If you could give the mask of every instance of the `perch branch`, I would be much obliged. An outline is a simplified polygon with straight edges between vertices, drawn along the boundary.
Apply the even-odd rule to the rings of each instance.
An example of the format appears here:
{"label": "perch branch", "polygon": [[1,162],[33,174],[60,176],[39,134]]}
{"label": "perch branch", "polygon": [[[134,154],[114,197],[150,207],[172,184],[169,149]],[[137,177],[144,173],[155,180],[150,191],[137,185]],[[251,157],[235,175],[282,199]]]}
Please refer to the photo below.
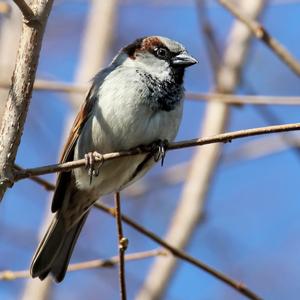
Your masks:
{"label": "perch branch", "polygon": [[[235,139],[247,137],[273,133],[293,131],[300,130],[300,123],[293,123],[291,124],[277,125],[271,126],[248,129],[242,130],[219,134],[211,137],[207,137],[196,139],[182,141],[169,144],[167,148],[168,151],[173,150],[186,148],[205,145],[216,143],[225,143],[230,142]],[[19,181],[19,180],[31,177],[50,173],[66,171],[84,166],[85,164],[85,159],[79,159],[81,160],[72,161],[64,163],[44,166],[35,168],[29,168],[18,171],[15,171],[14,181]],[[103,154],[101,160],[102,161],[106,161],[116,159],[122,157],[126,157],[136,155],[143,153],[147,153],[151,150],[136,148],[138,149],[134,149],[126,151]]]}

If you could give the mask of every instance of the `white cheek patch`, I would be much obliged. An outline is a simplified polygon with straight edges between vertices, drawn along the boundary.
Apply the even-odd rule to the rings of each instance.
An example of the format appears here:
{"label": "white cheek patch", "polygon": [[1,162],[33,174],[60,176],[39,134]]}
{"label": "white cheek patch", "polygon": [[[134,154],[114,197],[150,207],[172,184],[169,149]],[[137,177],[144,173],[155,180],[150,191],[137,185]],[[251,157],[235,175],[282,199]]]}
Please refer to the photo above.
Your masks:
{"label": "white cheek patch", "polygon": [[123,62],[123,66],[139,69],[163,81],[164,80],[168,79],[170,76],[171,70],[168,62],[164,60],[158,58],[153,55],[154,54],[148,53],[143,53],[145,52],[141,53],[137,53],[135,57],[136,58],[129,58],[129,57]]}

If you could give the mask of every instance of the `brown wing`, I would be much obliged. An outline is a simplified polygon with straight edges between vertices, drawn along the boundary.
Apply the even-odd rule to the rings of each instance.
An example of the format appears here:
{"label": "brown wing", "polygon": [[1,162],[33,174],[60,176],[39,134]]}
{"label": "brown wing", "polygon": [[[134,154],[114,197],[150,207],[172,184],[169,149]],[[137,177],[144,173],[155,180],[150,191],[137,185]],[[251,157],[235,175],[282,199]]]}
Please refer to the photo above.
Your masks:
{"label": "brown wing", "polygon": [[[80,134],[83,127],[90,115],[96,99],[96,97],[93,97],[94,93],[94,88],[92,87],[87,95],[86,99],[74,121],[71,131],[64,148],[62,154],[60,161],[61,163],[74,160],[74,149],[78,138]],[[64,198],[65,200],[65,195],[68,189],[72,188],[72,184],[71,171],[67,172],[63,172],[59,173],[57,180],[56,187],[53,197],[52,204],[51,208],[52,212],[55,212],[61,208]]]}

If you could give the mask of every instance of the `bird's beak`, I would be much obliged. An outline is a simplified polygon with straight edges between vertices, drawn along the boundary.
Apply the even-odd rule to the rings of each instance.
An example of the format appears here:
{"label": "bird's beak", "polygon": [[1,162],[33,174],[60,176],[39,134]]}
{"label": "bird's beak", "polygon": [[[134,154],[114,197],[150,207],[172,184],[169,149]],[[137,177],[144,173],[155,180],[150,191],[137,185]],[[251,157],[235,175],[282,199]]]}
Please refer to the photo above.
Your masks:
{"label": "bird's beak", "polygon": [[181,53],[172,58],[172,65],[174,66],[183,67],[185,68],[195,64],[199,62],[196,59],[190,55],[186,53]]}

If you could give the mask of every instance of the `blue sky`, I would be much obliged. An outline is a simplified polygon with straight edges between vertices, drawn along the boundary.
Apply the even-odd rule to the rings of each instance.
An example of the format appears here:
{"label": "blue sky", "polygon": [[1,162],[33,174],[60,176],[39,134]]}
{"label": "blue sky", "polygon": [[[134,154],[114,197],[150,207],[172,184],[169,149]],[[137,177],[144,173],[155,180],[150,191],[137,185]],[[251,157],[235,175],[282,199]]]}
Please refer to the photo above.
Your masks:
{"label": "blue sky", "polygon": [[[205,221],[198,226],[186,250],[191,254],[234,278],[244,282],[265,299],[298,299],[300,290],[299,278],[300,274],[300,241],[298,237],[300,230],[299,176],[299,157],[293,149],[255,159],[229,162],[221,161],[211,186],[207,201]],[[198,65],[188,70],[186,78],[186,90],[206,92],[213,86],[212,75],[205,50],[203,37],[199,31],[197,16],[193,2],[160,6],[149,1],[130,1],[130,3],[120,5],[111,53],[108,58],[108,62],[120,47],[140,36],[154,34],[167,36],[182,42],[199,61]],[[31,181],[21,181],[8,191],[0,207],[0,269],[20,270],[28,268],[33,253],[37,244],[37,233],[44,216],[47,205],[48,193]],[[51,13],[39,64],[38,77],[73,82],[80,49],[80,41],[88,8],[88,1],[58,1]],[[62,94],[34,92],[21,145],[18,153],[17,162],[24,167],[31,167],[54,163],[57,159],[66,118],[72,109]],[[253,41],[246,65],[243,71],[243,78],[257,94],[282,95],[299,95],[300,89],[299,80],[273,53],[258,41]],[[153,191],[138,199],[129,197],[122,202],[124,212],[158,234],[164,235],[182,189],[182,183]],[[62,284],[55,285],[53,299],[118,299],[117,269],[102,269],[74,272],[68,275]],[[181,261],[164,299],[190,299],[243,299],[245,298],[202,271]],[[101,212],[93,211],[83,231],[71,260],[75,262],[91,259],[111,257],[116,254],[115,221]],[[300,60],[299,25],[300,3],[286,4],[276,1],[281,4],[269,5],[261,18],[268,30]],[[197,137],[206,103],[187,102],[185,104],[184,116],[177,140]],[[240,108],[232,106],[229,130],[234,130],[269,125],[251,105]],[[215,27],[218,39],[223,49],[233,18],[221,7],[212,3],[209,7],[209,15]],[[129,300],[133,297],[140,287],[152,260],[127,263],[127,279]],[[125,225],[125,233],[130,241],[129,252],[151,249],[157,245]],[[19,299],[26,280],[18,280],[10,282],[0,282],[0,299]],[[299,107],[279,106],[269,108],[284,122],[299,122]],[[195,149],[169,152],[164,168],[190,159]],[[223,146],[226,154],[252,139],[243,139]],[[156,167],[144,180],[164,170]],[[238,92],[249,93],[248,85],[239,87]],[[55,175],[48,175],[48,179],[54,181]],[[108,196],[108,203],[113,204]]]}

